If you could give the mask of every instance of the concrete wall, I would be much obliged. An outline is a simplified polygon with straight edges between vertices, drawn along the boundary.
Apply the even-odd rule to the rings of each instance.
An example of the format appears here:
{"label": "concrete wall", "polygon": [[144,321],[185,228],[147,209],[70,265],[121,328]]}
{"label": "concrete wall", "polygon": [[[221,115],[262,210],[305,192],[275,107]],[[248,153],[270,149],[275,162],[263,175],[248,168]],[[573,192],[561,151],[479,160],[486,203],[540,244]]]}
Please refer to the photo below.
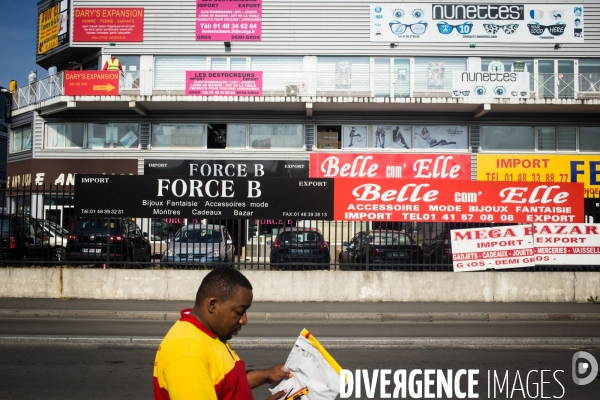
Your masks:
{"label": "concrete wall", "polygon": [[[463,273],[441,272],[377,272],[303,271],[295,272],[261,271],[242,271],[250,280],[254,288],[254,300],[291,302],[300,301],[335,301],[374,302],[380,301],[417,302],[585,302],[590,295],[600,295],[600,273],[594,272],[485,272]],[[146,300],[192,300],[201,281],[208,271],[170,270],[121,270],[115,269],[101,270],[42,268],[0,268],[0,297],[49,298],[135,299]]]}

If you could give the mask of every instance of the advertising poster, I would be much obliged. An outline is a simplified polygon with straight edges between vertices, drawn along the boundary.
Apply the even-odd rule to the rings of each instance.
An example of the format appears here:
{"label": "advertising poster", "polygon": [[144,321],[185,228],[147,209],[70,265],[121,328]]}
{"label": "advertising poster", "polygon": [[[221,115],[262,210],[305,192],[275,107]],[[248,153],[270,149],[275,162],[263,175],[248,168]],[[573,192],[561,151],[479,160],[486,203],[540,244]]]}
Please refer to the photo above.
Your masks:
{"label": "advertising poster", "polygon": [[463,97],[480,98],[484,97],[491,98],[529,98],[530,92],[530,74],[525,72],[465,72],[453,71],[452,92],[453,97]]}
{"label": "advertising poster", "polygon": [[262,71],[186,71],[186,95],[191,96],[262,96],[263,79],[263,75]]}
{"label": "advertising poster", "polygon": [[[333,179],[273,178],[214,178],[179,176],[128,176],[86,175],[76,174],[75,179],[75,215],[83,217],[117,217],[134,216],[144,218],[208,218],[231,219],[310,219],[333,220]],[[106,194],[98,197],[98,193]]]}
{"label": "advertising poster", "polygon": [[429,89],[442,88],[444,87],[445,71],[445,62],[429,62],[428,67],[428,79],[427,86]]}
{"label": "advertising poster", "polygon": [[47,8],[38,14],[38,27],[37,54],[43,54],[50,50],[69,42],[68,29],[69,16],[68,18],[69,5],[68,0],[63,0]]}
{"label": "advertising poster", "polygon": [[198,0],[196,3],[196,41],[261,41],[262,35],[262,0],[231,0],[227,1],[217,0]]}
{"label": "advertising poster", "polygon": [[584,22],[585,12],[583,5],[579,4],[551,3],[536,4],[514,3],[473,4],[463,3],[372,3],[370,7],[370,42],[455,43],[461,42],[468,43],[583,43],[585,32]]}
{"label": "advertising poster", "polygon": [[481,181],[533,182],[556,182],[560,183],[571,182],[580,182],[585,184],[585,197],[600,197],[600,155],[528,155],[500,154],[477,154],[477,179]]}
{"label": "advertising poster", "polygon": [[337,89],[350,89],[352,80],[352,62],[341,62],[337,61],[335,65],[335,83]]}
{"label": "advertising poster", "polygon": [[431,151],[441,152],[449,150],[464,150],[468,149],[468,126],[464,126],[420,125],[414,125],[413,148],[418,149],[427,149]]}
{"label": "advertising poster", "polygon": [[463,229],[451,230],[451,237],[453,268],[454,272],[460,272],[479,271],[489,269],[499,269],[529,267],[534,266],[536,262],[533,245],[533,238],[531,234],[531,225],[508,226],[485,228]]}
{"label": "advertising poster", "polygon": [[368,126],[342,126],[342,148],[368,148]]}
{"label": "advertising poster", "polygon": [[354,154],[310,152],[310,178],[339,178],[412,179],[458,180],[471,181],[471,155],[427,154]]}
{"label": "advertising poster", "polygon": [[68,96],[90,96],[94,95],[109,96],[115,96],[119,94],[119,71],[65,71],[64,94]]}
{"label": "advertising poster", "polygon": [[74,7],[73,32],[73,42],[101,42],[105,41],[116,42],[143,42],[144,38],[144,8],[102,8]]}
{"label": "advertising poster", "polygon": [[335,179],[335,220],[431,222],[513,223],[556,222],[579,223],[584,222],[583,185],[579,183],[548,184],[496,182],[437,180],[425,181],[386,179],[357,179]]}
{"label": "advertising poster", "polygon": [[562,223],[560,224],[534,224],[531,232],[534,239],[534,249],[536,256],[536,265],[597,265],[600,261],[600,224],[572,224]]}
{"label": "advertising poster", "polygon": [[208,160],[204,159],[200,160],[163,160],[145,159],[144,164],[144,175],[160,176],[167,175],[195,176],[206,177],[290,177],[307,178],[309,175],[309,162],[304,160]]}

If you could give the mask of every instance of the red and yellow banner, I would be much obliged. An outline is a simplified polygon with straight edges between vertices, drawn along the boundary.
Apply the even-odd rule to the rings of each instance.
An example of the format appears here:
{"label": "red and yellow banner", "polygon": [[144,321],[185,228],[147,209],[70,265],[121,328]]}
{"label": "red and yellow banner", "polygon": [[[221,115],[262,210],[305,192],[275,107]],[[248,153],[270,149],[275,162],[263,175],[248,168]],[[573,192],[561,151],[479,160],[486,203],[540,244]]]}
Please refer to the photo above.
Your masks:
{"label": "red and yellow banner", "polygon": [[37,54],[42,54],[58,46],[59,20],[60,13],[59,8],[59,4],[56,4],[41,12],[38,17],[38,49]]}
{"label": "red and yellow banner", "polygon": [[74,7],[73,30],[73,42],[143,42],[144,30],[144,8],[98,8]]}
{"label": "red and yellow banner", "polygon": [[73,96],[77,95],[82,96],[91,95],[114,96],[119,94],[119,71],[65,71],[64,95]]}
{"label": "red and yellow banner", "polygon": [[584,183],[585,191],[585,197],[600,197],[600,155],[518,155],[508,154],[504,155],[492,154],[477,154],[477,181],[531,182],[560,183],[579,182]]}

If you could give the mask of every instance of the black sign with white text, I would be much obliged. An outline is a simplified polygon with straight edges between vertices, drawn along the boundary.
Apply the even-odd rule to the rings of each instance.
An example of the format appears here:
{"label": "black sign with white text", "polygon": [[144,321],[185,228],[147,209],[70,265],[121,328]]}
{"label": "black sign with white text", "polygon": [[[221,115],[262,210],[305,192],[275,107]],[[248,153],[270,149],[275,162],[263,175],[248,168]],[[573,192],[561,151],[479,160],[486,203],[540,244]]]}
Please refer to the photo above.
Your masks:
{"label": "black sign with white text", "polygon": [[310,219],[333,220],[333,179],[267,178],[213,178],[170,176],[128,176],[86,175],[76,174],[75,179],[75,215],[83,217],[126,217],[159,218],[175,217],[188,218],[257,219]]}
{"label": "black sign with white text", "polygon": [[309,175],[309,164],[308,160],[162,160],[146,159],[144,162],[144,175],[160,176],[169,175],[178,175],[208,178],[212,177],[216,178],[239,177],[243,178],[252,177],[290,177],[307,178]]}

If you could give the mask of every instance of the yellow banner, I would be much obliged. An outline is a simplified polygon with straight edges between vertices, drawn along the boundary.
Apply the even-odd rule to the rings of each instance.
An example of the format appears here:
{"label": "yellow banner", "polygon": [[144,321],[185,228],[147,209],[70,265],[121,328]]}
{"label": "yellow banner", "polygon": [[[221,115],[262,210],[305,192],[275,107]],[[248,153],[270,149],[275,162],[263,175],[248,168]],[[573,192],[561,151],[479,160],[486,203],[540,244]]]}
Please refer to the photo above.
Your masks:
{"label": "yellow banner", "polygon": [[38,35],[37,54],[42,54],[58,46],[59,20],[60,13],[59,8],[59,3],[39,13]]}
{"label": "yellow banner", "polygon": [[547,155],[477,154],[477,180],[484,181],[544,182],[583,182],[585,189],[585,197],[600,197],[600,155]]}

